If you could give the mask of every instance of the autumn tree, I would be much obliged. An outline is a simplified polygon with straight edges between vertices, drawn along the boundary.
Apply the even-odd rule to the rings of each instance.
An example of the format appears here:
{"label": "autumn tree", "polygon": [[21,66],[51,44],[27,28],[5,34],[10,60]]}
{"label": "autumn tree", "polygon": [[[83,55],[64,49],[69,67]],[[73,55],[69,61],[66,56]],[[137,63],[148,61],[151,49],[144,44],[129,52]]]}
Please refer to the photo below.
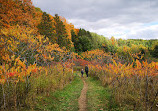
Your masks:
{"label": "autumn tree", "polygon": [[155,45],[155,46],[152,52],[153,57],[158,58],[158,45]]}
{"label": "autumn tree", "polygon": [[55,33],[56,31],[55,35],[57,38],[57,44],[61,45],[60,46],[60,47],[64,47],[64,45],[67,49],[71,48],[66,46],[69,46],[70,42],[71,43],[69,38],[68,40],[68,37],[65,26],[62,21],[61,21],[59,16],[57,15],[59,14],[55,14],[54,19]]}
{"label": "autumn tree", "polygon": [[76,35],[74,31],[71,31],[72,37],[72,42],[74,43],[75,51],[78,52],[83,52],[89,50],[90,50],[94,47],[92,47],[93,43],[92,41],[92,37],[89,31],[87,31],[84,29],[80,29],[78,33],[78,35]]}
{"label": "autumn tree", "polygon": [[10,26],[19,24],[20,25],[30,26],[33,27],[34,23],[33,16],[35,12],[34,8],[32,4],[31,0],[0,0],[0,20],[1,18],[0,23],[1,27],[8,27]]}
{"label": "autumn tree", "polygon": [[77,44],[79,40],[77,35],[76,34],[74,30],[71,30],[71,41],[73,42],[75,51],[78,51],[75,49],[79,49],[77,48],[78,46],[78,44]]}
{"label": "autumn tree", "polygon": [[90,32],[92,33],[90,33],[92,37],[92,41],[93,49],[98,49],[102,48],[103,43],[104,44],[107,44],[108,40],[107,38],[102,35],[99,35],[95,33]]}
{"label": "autumn tree", "polygon": [[44,35],[49,38],[49,39],[52,43],[56,43],[55,42],[54,38],[55,36],[53,32],[54,30],[52,20],[49,15],[48,15],[45,11],[42,16],[42,18],[41,23],[37,26],[39,31],[41,35]]}

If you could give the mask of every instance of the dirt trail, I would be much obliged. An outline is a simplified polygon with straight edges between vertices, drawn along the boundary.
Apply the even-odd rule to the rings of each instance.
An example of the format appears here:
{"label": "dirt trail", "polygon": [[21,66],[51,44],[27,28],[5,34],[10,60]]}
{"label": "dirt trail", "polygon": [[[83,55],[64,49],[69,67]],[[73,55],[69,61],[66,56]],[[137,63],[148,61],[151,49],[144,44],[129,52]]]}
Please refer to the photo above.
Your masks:
{"label": "dirt trail", "polygon": [[83,88],[81,92],[81,94],[78,100],[79,107],[79,111],[86,111],[87,106],[87,102],[86,95],[88,88],[88,86],[83,77],[82,80],[84,84]]}

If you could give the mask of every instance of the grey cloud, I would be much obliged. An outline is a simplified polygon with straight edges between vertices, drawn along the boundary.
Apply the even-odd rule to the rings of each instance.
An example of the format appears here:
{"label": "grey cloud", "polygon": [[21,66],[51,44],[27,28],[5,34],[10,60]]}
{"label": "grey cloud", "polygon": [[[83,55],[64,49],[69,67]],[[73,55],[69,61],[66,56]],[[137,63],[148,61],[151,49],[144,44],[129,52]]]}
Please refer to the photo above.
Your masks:
{"label": "grey cloud", "polygon": [[127,39],[132,39],[133,38],[138,39],[142,38],[143,39],[150,39],[154,37],[156,39],[158,39],[158,35],[157,32],[158,30],[153,31],[155,30],[142,30],[144,31],[139,31],[136,33],[135,34],[131,34],[127,35]]}
{"label": "grey cloud", "polygon": [[[53,15],[56,13],[61,14],[61,16],[63,16],[69,19],[84,19],[90,21],[96,21],[103,18],[107,18],[114,19],[118,16],[123,15],[127,16],[127,18],[130,18],[134,16],[137,18],[140,17],[138,18],[147,19],[143,17],[145,16],[140,16],[143,15],[150,16],[150,14],[153,14],[153,10],[150,11],[150,13],[148,13],[150,6],[150,1],[153,1],[151,0],[37,0],[39,1],[35,0],[32,1],[37,3],[39,7],[52,14]],[[154,0],[151,4],[155,5],[156,4]],[[46,10],[49,10],[50,7],[52,10],[51,12]],[[155,7],[154,10],[158,8],[158,7]],[[129,22],[131,22],[130,20]],[[128,19],[127,20],[128,22]]]}
{"label": "grey cloud", "polygon": [[[118,30],[122,27],[126,27],[128,31],[132,29],[129,29],[138,25],[137,24],[142,24],[149,23],[154,21],[158,21],[158,13],[157,15],[158,9],[158,0],[32,0],[34,5],[41,8],[44,11],[51,14],[52,15],[56,14],[56,13],[64,17],[74,24],[75,26],[79,28],[80,27],[84,28],[88,30],[97,30],[109,28],[114,31],[114,29],[111,28],[115,28],[115,30]],[[153,34],[154,38],[157,35],[154,35],[155,32],[149,31]],[[136,24],[130,27],[128,27],[132,23]],[[141,33],[148,34],[144,32],[143,32]]]}

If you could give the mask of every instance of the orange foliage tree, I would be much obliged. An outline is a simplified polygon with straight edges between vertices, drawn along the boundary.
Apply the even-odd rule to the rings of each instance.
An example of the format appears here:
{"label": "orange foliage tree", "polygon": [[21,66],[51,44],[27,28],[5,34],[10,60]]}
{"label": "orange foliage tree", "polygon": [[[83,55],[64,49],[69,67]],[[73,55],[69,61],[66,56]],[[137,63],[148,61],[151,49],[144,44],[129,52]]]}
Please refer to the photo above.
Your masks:
{"label": "orange foliage tree", "polygon": [[7,27],[18,24],[23,25],[33,26],[34,22],[33,20],[33,16],[35,12],[33,11],[35,11],[32,5],[32,4],[31,0],[1,0],[0,2],[1,6],[0,11],[0,16],[1,18],[0,25],[4,27]]}

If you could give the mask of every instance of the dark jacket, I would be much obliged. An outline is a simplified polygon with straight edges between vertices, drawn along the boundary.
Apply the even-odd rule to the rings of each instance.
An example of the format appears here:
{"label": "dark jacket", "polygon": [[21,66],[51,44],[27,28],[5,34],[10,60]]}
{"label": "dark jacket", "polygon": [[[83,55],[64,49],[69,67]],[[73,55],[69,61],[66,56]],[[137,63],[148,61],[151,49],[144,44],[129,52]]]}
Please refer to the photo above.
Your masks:
{"label": "dark jacket", "polygon": [[85,66],[85,72],[88,72],[89,70],[88,66]]}
{"label": "dark jacket", "polygon": [[83,72],[85,71],[81,70],[81,74],[85,73]]}

